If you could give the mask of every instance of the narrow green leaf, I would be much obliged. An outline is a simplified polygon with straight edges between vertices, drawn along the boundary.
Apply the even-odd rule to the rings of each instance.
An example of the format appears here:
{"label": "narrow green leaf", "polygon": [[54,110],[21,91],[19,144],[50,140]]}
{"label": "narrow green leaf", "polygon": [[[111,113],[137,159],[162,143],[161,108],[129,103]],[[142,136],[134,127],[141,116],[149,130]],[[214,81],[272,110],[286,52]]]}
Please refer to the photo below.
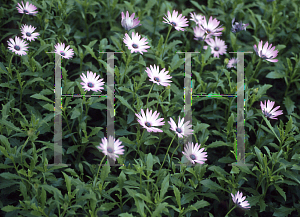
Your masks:
{"label": "narrow green leaf", "polygon": [[169,185],[169,173],[168,176],[165,177],[162,183],[160,193],[160,201],[163,201],[161,200],[165,197],[164,196],[168,189]]}
{"label": "narrow green leaf", "polygon": [[173,186],[173,190],[176,198],[177,206],[178,204],[180,211],[181,209],[181,204],[180,199],[181,201],[180,194],[180,193],[178,189],[174,184]]}
{"label": "narrow green leaf", "polygon": [[34,57],[47,48],[51,46],[51,44],[46,44],[42,45],[32,57],[34,58]]}
{"label": "narrow green leaf", "polygon": [[9,205],[6,206],[0,209],[6,212],[12,212],[12,211],[20,209],[20,207],[16,207]]}
{"label": "narrow green leaf", "polygon": [[128,100],[125,100],[122,96],[116,95],[116,98],[120,100],[123,105],[124,105],[129,109],[135,113],[136,113],[133,109],[129,104],[127,101]]}
{"label": "narrow green leaf", "polygon": [[19,128],[17,127],[9,121],[8,121],[1,119],[0,120],[0,124],[7,126],[8,128],[17,132],[18,132],[22,133],[23,131]]}
{"label": "narrow green leaf", "polygon": [[31,97],[36,99],[40,99],[43,100],[53,103],[55,102],[46,97],[40,94],[35,94],[29,97]]}
{"label": "narrow green leaf", "polygon": [[286,202],[286,195],[282,188],[281,188],[276,184],[274,184],[274,186],[278,192],[284,199]]}
{"label": "narrow green leaf", "polygon": [[102,181],[103,184],[106,178],[107,178],[110,171],[110,166],[107,164],[106,164],[102,167],[101,172],[100,178]]}
{"label": "narrow green leaf", "polygon": [[69,194],[71,194],[71,179],[70,178],[66,173],[62,172],[64,176],[65,180],[68,193]]}

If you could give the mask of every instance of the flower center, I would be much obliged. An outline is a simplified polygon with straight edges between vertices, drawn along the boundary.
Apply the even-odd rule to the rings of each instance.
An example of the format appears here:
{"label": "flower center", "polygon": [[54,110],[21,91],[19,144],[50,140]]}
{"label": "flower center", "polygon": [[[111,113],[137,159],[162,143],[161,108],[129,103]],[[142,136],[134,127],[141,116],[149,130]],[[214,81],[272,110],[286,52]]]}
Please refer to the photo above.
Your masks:
{"label": "flower center", "polygon": [[133,20],[129,18],[130,19],[126,19],[126,23],[127,27],[129,27],[133,26]]}
{"label": "flower center", "polygon": [[25,8],[24,11],[23,9],[24,13],[28,13],[28,12]]}
{"label": "flower center", "polygon": [[175,130],[179,133],[181,133],[183,131],[179,128],[178,128]]}
{"label": "flower center", "polygon": [[94,87],[93,83],[90,82],[86,85],[91,88],[92,87]]}
{"label": "flower center", "polygon": [[132,47],[136,49],[137,48],[139,47],[135,44],[133,44]]}
{"label": "flower center", "polygon": [[151,127],[151,124],[148,122],[147,122],[144,124],[148,127]]}
{"label": "flower center", "polygon": [[215,47],[214,49],[215,51],[219,51],[219,47]]}
{"label": "flower center", "polygon": [[20,46],[16,45],[14,47],[15,50],[19,51],[20,50]]}
{"label": "flower center", "polygon": [[203,37],[197,37],[197,39],[202,41],[203,39]]}
{"label": "flower center", "polygon": [[273,114],[266,112],[264,109],[263,113],[266,117],[270,118],[272,115]]}
{"label": "flower center", "polygon": [[63,56],[65,56],[65,53],[62,51],[59,53]]}
{"label": "flower center", "polygon": [[30,37],[31,35],[31,33],[30,32],[26,32],[26,36]]}
{"label": "flower center", "polygon": [[196,158],[194,154],[191,154],[190,157],[192,160],[195,160]]}
{"label": "flower center", "polygon": [[209,34],[212,32],[210,30],[206,30],[206,33]]}
{"label": "flower center", "polygon": [[113,153],[113,149],[109,147],[107,149],[108,154],[109,153]]}
{"label": "flower center", "polygon": [[157,77],[156,77],[153,79],[157,82],[160,82],[160,79]]}
{"label": "flower center", "polygon": [[176,25],[176,23],[175,22],[171,22],[170,24],[175,27]]}

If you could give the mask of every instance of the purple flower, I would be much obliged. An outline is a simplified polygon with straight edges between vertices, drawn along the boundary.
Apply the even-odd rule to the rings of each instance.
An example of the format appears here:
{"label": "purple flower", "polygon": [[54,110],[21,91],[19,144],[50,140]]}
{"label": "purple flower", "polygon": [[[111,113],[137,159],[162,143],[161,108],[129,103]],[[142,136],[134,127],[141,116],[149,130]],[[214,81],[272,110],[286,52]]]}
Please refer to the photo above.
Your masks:
{"label": "purple flower", "polygon": [[239,22],[235,22],[235,24],[233,24],[235,20],[235,18],[233,18],[232,23],[232,32],[234,33],[244,30],[246,30],[246,27],[250,24],[248,23],[249,24],[244,24],[241,22],[237,23]]}
{"label": "purple flower", "polygon": [[[219,55],[222,55],[226,53],[226,51],[227,45],[225,45],[225,41],[222,40],[217,37],[215,37],[215,40],[210,38],[206,40],[205,40],[208,45],[210,45],[211,49],[211,53],[215,55],[213,56],[219,58]],[[205,49],[207,49],[207,46],[202,47]]]}
{"label": "purple flower", "polygon": [[254,49],[257,55],[262,58],[270,62],[278,62],[278,59],[272,59],[275,58],[278,54],[278,50],[275,50],[275,45],[273,48],[271,43],[268,48],[268,43],[267,41],[262,49],[263,40],[262,42],[262,39],[260,43],[259,41],[258,49],[256,45],[254,45]]}
{"label": "purple flower", "polygon": [[171,14],[168,10],[168,15],[169,16],[165,15],[167,17],[163,17],[163,19],[166,20],[162,22],[172,25],[177,31],[186,31],[181,27],[186,27],[188,26],[188,22],[187,17],[186,19],[184,15],[183,18],[181,13],[177,18],[178,13],[179,12],[174,10],[172,16]]}
{"label": "purple flower", "polygon": [[81,74],[80,76],[83,82],[79,84],[81,84],[85,90],[86,91],[90,91],[90,90],[98,92],[99,90],[101,93],[101,89],[104,89],[104,87],[102,87],[104,84],[104,82],[100,82],[104,79],[99,79],[98,81],[99,75],[96,78],[96,73],[95,73],[88,71],[87,72],[87,77],[83,72],[81,77]]}
{"label": "purple flower", "polygon": [[211,16],[208,22],[208,24],[205,17],[204,18],[204,19],[201,25],[200,26],[208,35],[219,36],[223,35],[221,31],[225,28],[219,28],[223,25],[219,26],[218,26],[220,22],[221,21],[218,21],[215,17],[213,20],[212,16]]}
{"label": "purple flower", "polygon": [[[111,136],[110,135],[109,140],[108,142],[106,137],[102,138],[102,144],[101,142],[99,146],[96,147],[101,150],[102,150],[103,153],[113,159],[114,159],[114,162],[119,156],[117,155],[122,155],[124,152],[124,146],[119,146],[123,143],[118,140],[116,142],[116,139]],[[113,140],[114,142],[114,148],[109,147],[108,143],[112,142]]]}
{"label": "purple flower", "polygon": [[232,67],[236,68],[236,66],[239,61],[237,58],[231,58],[228,63],[227,66],[227,68],[232,68]]}
{"label": "purple flower", "polygon": [[9,47],[9,51],[10,50],[15,53],[22,56],[23,55],[27,55],[26,50],[27,52],[28,46],[27,48],[28,44],[26,41],[25,41],[16,36],[15,35],[15,39],[14,41],[11,37],[8,42]]}
{"label": "purple flower", "polygon": [[140,37],[137,32],[135,36],[133,31],[132,34],[132,40],[126,32],[124,39],[123,37],[123,42],[125,43],[129,50],[131,50],[131,53],[136,52],[136,53],[139,52],[142,54],[144,53],[142,52],[147,52],[146,48],[147,49],[151,47],[147,45],[145,45],[149,43],[145,41],[148,39],[144,38],[143,38],[140,40],[141,35]]}
{"label": "purple flower", "polygon": [[204,20],[205,16],[198,14],[200,15],[196,15],[196,13],[194,12],[192,13],[190,13],[190,14],[192,18],[190,20],[194,21],[197,25],[201,25]]}
{"label": "purple flower", "polygon": [[201,144],[196,143],[194,147],[193,141],[192,143],[188,143],[184,149],[185,152],[182,152],[191,163],[195,164],[195,162],[200,164],[204,164],[204,163],[207,159],[206,160],[207,154],[207,152],[203,152],[204,148],[199,149],[201,145]]}
{"label": "purple flower", "polygon": [[170,129],[174,131],[178,136],[178,137],[183,138],[183,136],[186,136],[194,133],[192,132],[195,130],[189,129],[193,126],[188,124],[190,123],[189,122],[191,121],[186,121],[188,122],[184,123],[184,118],[181,119],[181,121],[179,116],[178,127],[175,122],[172,118],[169,119],[171,120],[167,122],[171,125],[171,127]]}
{"label": "purple flower", "polygon": [[260,103],[261,109],[263,113],[265,116],[266,117],[272,119],[278,119],[274,117],[276,117],[282,114],[282,110],[276,111],[281,107],[279,106],[278,106],[272,110],[272,109],[274,105],[276,103],[269,100],[268,101],[266,105],[266,99],[263,105],[262,100]]}
{"label": "purple flower", "polygon": [[64,58],[67,59],[72,58],[73,54],[74,54],[73,49],[70,48],[70,50],[69,48],[70,46],[68,45],[65,49],[65,44],[63,43],[59,44],[59,43],[54,46],[55,48],[55,53],[56,53],[60,55]]}
{"label": "purple flower", "polygon": [[163,118],[158,119],[158,117],[160,114],[159,112],[158,114],[156,110],[152,115],[152,110],[149,111],[147,107],[146,116],[143,110],[142,108],[141,110],[141,114],[143,115],[138,114],[134,114],[138,117],[138,121],[143,128],[147,129],[148,132],[163,132],[163,131],[159,129],[154,127],[155,126],[160,126],[164,125],[164,123]]}
{"label": "purple flower", "polygon": [[198,40],[200,40],[201,41],[205,39],[211,38],[211,35],[205,35],[206,33],[207,32],[200,27],[201,26],[195,26],[197,27],[193,28],[195,38],[193,39]]}
{"label": "purple flower", "polygon": [[29,41],[33,40],[33,41],[35,40],[38,35],[39,37],[39,33],[33,33],[36,28],[32,27],[34,26],[23,25],[21,29],[21,31],[23,35],[22,37],[25,39],[29,40]]}
{"label": "purple flower", "polygon": [[126,14],[126,18],[123,12],[121,12],[122,20],[121,19],[121,24],[127,31],[131,29],[141,25],[139,20],[137,19],[139,18],[134,19],[135,13],[133,13],[129,18],[129,13],[127,10]]}
{"label": "purple flower", "polygon": [[166,86],[170,85],[169,82],[173,82],[168,80],[168,79],[172,78],[171,76],[167,75],[168,73],[168,71],[165,71],[165,68],[163,69],[159,72],[159,66],[154,65],[154,67],[153,68],[150,64],[150,69],[147,67],[145,71],[147,72],[150,81],[159,85]]}
{"label": "purple flower", "polygon": [[237,195],[233,195],[231,192],[232,199],[234,203],[240,207],[245,209],[249,209],[250,207],[250,203],[249,205],[248,201],[245,201],[246,197],[245,195],[244,198],[242,192],[239,193],[239,191],[235,194]]}
{"label": "purple flower", "polygon": [[18,6],[15,8],[17,8],[19,13],[24,13],[29,15],[33,15],[36,16],[35,14],[39,12],[35,11],[37,9],[36,6],[32,5],[34,4],[29,4],[29,2],[26,2],[26,3],[25,7],[22,0],[21,4],[22,2],[22,7],[18,2]]}

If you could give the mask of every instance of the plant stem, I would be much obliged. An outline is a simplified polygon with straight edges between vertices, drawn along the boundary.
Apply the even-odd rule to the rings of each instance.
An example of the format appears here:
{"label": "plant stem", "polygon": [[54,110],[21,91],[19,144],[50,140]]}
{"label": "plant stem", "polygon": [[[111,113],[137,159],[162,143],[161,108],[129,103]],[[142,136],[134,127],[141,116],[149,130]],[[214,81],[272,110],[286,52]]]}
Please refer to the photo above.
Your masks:
{"label": "plant stem", "polygon": [[[13,53],[10,60],[9,65],[9,70],[8,68],[9,72],[10,76],[11,74],[11,80],[13,78],[12,74],[11,65],[14,54],[15,53]],[[9,82],[9,77],[8,80]]]}
{"label": "plant stem", "polygon": [[[258,139],[259,132],[262,131],[261,128],[263,120],[264,119],[262,119],[259,130],[258,129],[257,137]],[[260,143],[260,139],[259,137],[259,141]]]}
{"label": "plant stem", "polygon": [[[171,159],[171,164],[172,162],[173,156],[176,151],[180,145],[179,141],[178,144],[178,145],[172,154]],[[169,164],[169,166],[170,166],[170,165]],[[168,166],[168,168],[169,168],[169,167]]]}
{"label": "plant stem", "polygon": [[99,166],[95,179],[96,177],[96,181],[97,180],[100,169],[102,165],[103,160],[104,160],[106,156],[105,154],[101,161]]}
{"label": "plant stem", "polygon": [[154,85],[154,83],[153,83],[150,90],[148,94],[146,105],[146,108],[148,108],[148,100],[152,89]]}
{"label": "plant stem", "polygon": [[167,155],[172,143],[175,138],[177,134],[175,134],[168,148],[163,162],[158,173],[159,176],[160,171],[162,168],[165,161]]}
{"label": "plant stem", "polygon": [[235,207],[236,209],[236,204],[226,215],[225,217],[229,217],[228,216],[232,211]]}
{"label": "plant stem", "polygon": [[164,44],[163,51],[161,54],[161,59],[163,56],[165,48],[169,35],[172,28],[171,24],[169,27],[167,36]]}
{"label": "plant stem", "polygon": [[21,23],[23,19],[24,15],[24,12],[20,21],[19,27],[19,31],[21,27]]}

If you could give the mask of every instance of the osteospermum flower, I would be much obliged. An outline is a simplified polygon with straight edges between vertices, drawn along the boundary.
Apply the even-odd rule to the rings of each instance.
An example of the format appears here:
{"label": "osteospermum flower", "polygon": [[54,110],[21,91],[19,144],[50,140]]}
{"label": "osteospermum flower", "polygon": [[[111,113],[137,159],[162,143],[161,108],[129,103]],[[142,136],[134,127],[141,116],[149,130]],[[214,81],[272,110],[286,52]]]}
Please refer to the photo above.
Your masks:
{"label": "osteospermum flower", "polygon": [[212,15],[207,23],[205,16],[204,19],[200,26],[203,30],[205,30],[208,35],[218,36],[222,35],[222,32],[221,31],[225,28],[220,28],[222,25],[218,27],[218,26],[220,22],[221,21],[218,21],[215,17],[213,20]]}
{"label": "osteospermum flower", "polygon": [[182,152],[191,163],[195,164],[195,162],[200,164],[204,164],[204,163],[207,159],[206,160],[207,154],[207,152],[203,152],[204,148],[199,149],[201,145],[201,144],[196,143],[194,147],[193,143],[192,141],[192,143],[188,143],[184,149],[185,152]]}
{"label": "osteospermum flower", "polygon": [[183,18],[181,13],[177,18],[178,13],[179,12],[174,10],[172,16],[171,14],[168,10],[168,15],[169,16],[165,15],[167,17],[163,17],[163,19],[166,20],[162,22],[172,25],[177,31],[186,31],[181,27],[186,27],[188,26],[188,22],[187,17],[186,19],[184,15]]}
{"label": "osteospermum flower", "polygon": [[195,40],[199,40],[201,41],[205,39],[211,38],[211,37],[210,35],[206,35],[206,31],[201,28],[200,26],[195,26],[197,27],[193,28],[194,32]]}
{"label": "osteospermum flower", "polygon": [[32,27],[34,26],[23,25],[21,29],[21,31],[23,35],[22,37],[25,39],[29,40],[29,41],[33,40],[33,41],[35,40],[38,35],[39,37],[39,33],[33,33],[36,28]]}
{"label": "osteospermum flower", "polygon": [[205,16],[198,14],[200,15],[196,15],[196,13],[194,12],[192,13],[190,13],[190,14],[192,18],[190,20],[194,21],[197,25],[203,24],[202,23],[204,20]]}
{"label": "osteospermum flower", "polygon": [[73,49],[70,48],[69,50],[70,45],[68,45],[65,49],[65,44],[63,43],[59,44],[59,43],[53,47],[55,47],[55,53],[56,53],[62,56],[62,57],[67,59],[72,58],[72,57],[74,54],[74,53]]}
{"label": "osteospermum flower", "polygon": [[[117,140],[111,136],[110,136],[108,142],[106,137],[102,138],[102,144],[101,142],[99,146],[96,147],[99,149],[107,156],[114,159],[114,162],[119,156],[117,155],[122,155],[124,152],[124,146],[121,146],[122,142],[121,142],[118,140]],[[112,146],[111,148],[109,143],[112,143],[114,140],[113,149]]]}
{"label": "osteospermum flower", "polygon": [[[225,45],[225,41],[222,40],[217,37],[215,37],[215,39],[210,38],[206,40],[205,40],[207,44],[211,47],[211,53],[215,55],[213,56],[219,58],[219,55],[222,55],[226,53],[226,51],[227,45]],[[202,48],[207,49],[207,47],[205,46]]]}
{"label": "osteospermum flower", "polygon": [[267,41],[262,49],[262,43],[263,45],[262,39],[260,43],[259,41],[258,49],[256,45],[254,45],[254,49],[257,55],[262,58],[268,61],[273,62],[278,62],[278,59],[272,59],[275,58],[278,54],[278,50],[275,50],[274,52],[275,46],[273,48],[271,43],[268,48],[268,43]]}
{"label": "osteospermum flower", "polygon": [[168,79],[173,78],[169,75],[167,75],[168,73],[168,71],[165,71],[165,68],[163,69],[159,72],[159,66],[154,65],[154,67],[153,68],[150,64],[150,69],[147,67],[145,71],[147,72],[150,81],[159,85],[166,86],[171,85],[167,83],[169,82],[173,82],[168,80]]}
{"label": "osteospermum flower", "polygon": [[143,38],[140,40],[141,35],[140,37],[137,32],[135,36],[133,31],[132,34],[132,40],[127,33],[126,33],[123,41],[131,52],[131,53],[136,52],[136,53],[139,52],[142,54],[144,53],[142,52],[147,52],[147,50],[145,50],[151,47],[147,45],[145,45],[149,43],[145,41],[148,39],[144,38]]}
{"label": "osteospermum flower", "polygon": [[245,195],[244,198],[242,192],[239,193],[239,191],[235,194],[237,195],[233,195],[231,192],[232,199],[234,203],[240,207],[245,209],[249,209],[250,207],[250,203],[249,205],[248,201],[245,201],[246,197]]}
{"label": "osteospermum flower", "polygon": [[167,122],[171,125],[171,128],[170,129],[174,131],[180,138],[184,138],[182,137],[185,136],[189,135],[193,133],[193,130],[189,128],[193,127],[191,126],[193,125],[188,125],[190,121],[186,121],[188,122],[184,123],[184,118],[182,118],[181,121],[179,116],[178,127],[172,118],[169,119],[171,120]]}
{"label": "osteospermum flower", "polygon": [[282,110],[276,111],[281,107],[279,106],[278,106],[272,110],[272,109],[274,105],[276,103],[269,100],[268,101],[266,105],[266,100],[264,103],[260,102],[261,109],[263,113],[265,116],[266,117],[272,119],[278,119],[274,117],[276,117],[282,114],[283,114]]}
{"label": "osteospermum flower", "polygon": [[104,79],[99,79],[98,81],[99,75],[96,78],[96,73],[95,73],[88,71],[87,72],[87,77],[83,72],[82,74],[83,76],[80,75],[81,78],[83,82],[79,84],[81,84],[85,90],[86,91],[90,91],[90,90],[98,92],[99,90],[101,93],[101,89],[104,89],[104,87],[102,87],[104,84],[104,82],[100,82]]}
{"label": "osteospermum flower", "polygon": [[134,19],[135,13],[133,13],[129,18],[129,13],[127,10],[126,14],[126,18],[123,12],[121,12],[122,20],[121,19],[121,24],[127,31],[131,29],[141,25],[139,20],[137,19],[139,18]]}
{"label": "osteospermum flower", "polygon": [[232,68],[232,67],[236,68],[236,66],[239,61],[237,58],[231,58],[228,63],[227,66],[227,68]]}
{"label": "osteospermum flower", "polygon": [[26,41],[25,41],[16,36],[15,35],[15,39],[14,41],[11,37],[8,42],[9,47],[9,51],[10,50],[15,53],[22,56],[23,55],[27,55],[26,50],[27,52],[28,46],[27,48],[28,44]]}
{"label": "osteospermum flower", "polygon": [[17,8],[19,13],[24,13],[29,15],[33,15],[36,16],[35,14],[39,12],[35,11],[37,9],[36,6],[32,5],[34,4],[29,4],[29,2],[26,2],[26,3],[25,7],[22,0],[21,4],[22,2],[22,7],[18,2],[18,6],[15,8]]}
{"label": "osteospermum flower", "polygon": [[143,115],[138,114],[134,114],[138,117],[138,121],[143,128],[147,129],[148,132],[163,132],[163,131],[159,129],[154,127],[155,126],[160,126],[164,125],[164,121],[163,120],[164,118],[157,119],[160,114],[159,112],[158,114],[156,110],[152,115],[152,110],[149,111],[147,107],[146,116],[143,110],[142,108],[141,110],[141,114]]}
{"label": "osteospermum flower", "polygon": [[232,23],[232,32],[234,33],[244,30],[246,30],[246,28],[249,24],[249,23],[247,24],[243,24],[240,20],[239,24],[238,22],[235,22],[235,24],[233,24],[235,20],[235,18],[233,18]]}

